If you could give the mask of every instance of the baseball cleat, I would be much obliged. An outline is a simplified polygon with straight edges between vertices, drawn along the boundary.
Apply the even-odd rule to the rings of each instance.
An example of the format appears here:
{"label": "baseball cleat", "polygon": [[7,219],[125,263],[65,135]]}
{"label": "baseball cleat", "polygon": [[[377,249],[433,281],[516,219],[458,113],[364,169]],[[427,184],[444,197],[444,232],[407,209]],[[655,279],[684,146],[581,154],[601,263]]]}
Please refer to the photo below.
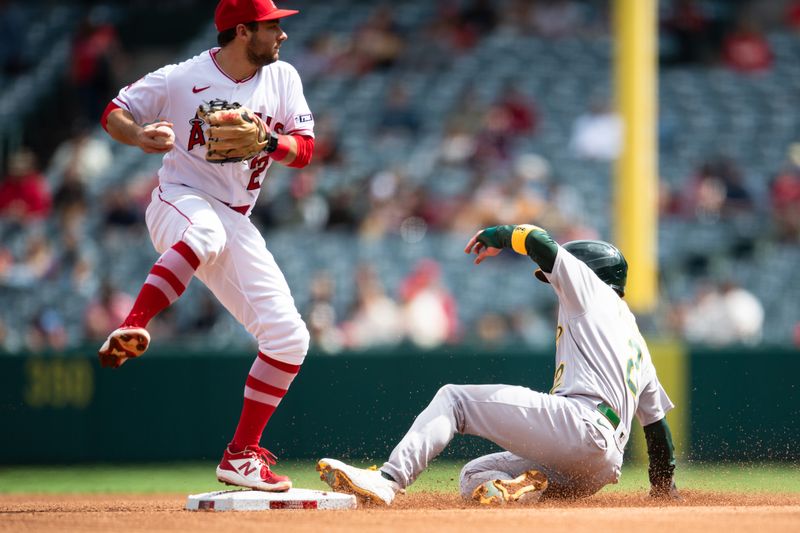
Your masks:
{"label": "baseball cleat", "polygon": [[381,505],[391,505],[397,492],[401,492],[402,488],[398,484],[383,477],[377,468],[365,469],[355,468],[335,459],[321,459],[318,463],[316,468],[320,475],[320,479],[328,484],[334,491],[346,493],[355,495],[364,501]]}
{"label": "baseball cleat", "polygon": [[271,452],[257,445],[250,445],[240,452],[231,452],[230,448],[226,448],[222,460],[216,469],[217,481],[230,485],[270,492],[285,492],[292,488],[292,483],[289,477],[276,474],[270,470],[270,465],[276,464],[276,457]]}
{"label": "baseball cleat", "polygon": [[120,327],[112,332],[101,347],[98,352],[99,359],[102,367],[118,368],[128,359],[137,357],[143,354],[148,348],[150,341],[150,335],[144,328],[138,327]]}
{"label": "baseball cleat", "polygon": [[498,479],[488,481],[480,485],[473,491],[472,499],[483,505],[503,505],[514,502],[525,503],[531,503],[538,500],[548,484],[547,479],[544,474],[536,470],[530,470],[511,480],[504,480]]}

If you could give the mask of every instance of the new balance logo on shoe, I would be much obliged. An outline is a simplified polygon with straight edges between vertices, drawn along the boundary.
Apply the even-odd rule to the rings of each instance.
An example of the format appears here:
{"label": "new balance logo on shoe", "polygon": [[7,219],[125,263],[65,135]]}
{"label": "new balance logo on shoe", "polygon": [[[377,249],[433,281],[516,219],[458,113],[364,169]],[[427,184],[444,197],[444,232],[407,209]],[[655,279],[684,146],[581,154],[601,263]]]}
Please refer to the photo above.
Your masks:
{"label": "new balance logo on shoe", "polygon": [[270,470],[270,465],[275,463],[275,456],[267,450],[256,445],[252,445],[239,452],[232,452],[227,448],[216,470],[218,480],[229,485],[238,486],[258,490],[273,492],[283,492],[292,488],[291,480],[287,477],[276,474]]}
{"label": "new balance logo on shoe", "polygon": [[250,462],[248,462],[239,467],[239,471],[243,473],[245,476],[249,476],[257,470],[257,467]]}

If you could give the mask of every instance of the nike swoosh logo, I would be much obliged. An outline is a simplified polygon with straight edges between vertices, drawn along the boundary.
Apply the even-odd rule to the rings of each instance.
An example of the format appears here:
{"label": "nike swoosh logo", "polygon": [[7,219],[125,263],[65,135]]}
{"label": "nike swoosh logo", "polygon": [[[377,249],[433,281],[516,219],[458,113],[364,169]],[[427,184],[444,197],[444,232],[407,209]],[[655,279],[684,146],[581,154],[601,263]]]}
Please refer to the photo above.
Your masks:
{"label": "nike swoosh logo", "polygon": [[209,86],[198,88],[195,86],[193,86],[192,91],[195,94],[203,91],[209,88],[210,86],[209,84]]}

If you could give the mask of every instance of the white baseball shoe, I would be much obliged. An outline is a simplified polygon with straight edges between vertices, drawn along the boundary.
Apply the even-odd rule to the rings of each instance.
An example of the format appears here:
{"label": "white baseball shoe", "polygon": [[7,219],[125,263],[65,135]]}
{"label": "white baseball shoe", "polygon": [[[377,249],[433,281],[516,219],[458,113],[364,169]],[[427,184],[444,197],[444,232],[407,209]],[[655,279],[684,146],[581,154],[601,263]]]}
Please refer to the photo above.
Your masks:
{"label": "white baseball shoe", "polygon": [[276,457],[268,450],[256,445],[250,445],[240,452],[231,452],[229,448],[225,450],[223,457],[216,469],[216,474],[219,481],[226,484],[270,492],[285,492],[292,488],[292,483],[289,477],[276,474],[270,470],[270,465],[276,464]]}
{"label": "white baseball shoe", "polygon": [[382,505],[391,505],[397,492],[404,492],[399,484],[383,477],[377,468],[365,469],[356,468],[337,460],[324,458],[319,461],[316,468],[320,475],[320,479],[325,482],[336,491],[355,495],[365,501]]}
{"label": "white baseball shoe", "polygon": [[472,493],[472,499],[483,505],[504,505],[510,503],[532,503],[538,501],[548,484],[546,476],[537,470],[530,470],[509,481],[498,479],[488,481],[478,486]]}
{"label": "white baseball shoe", "polygon": [[148,348],[150,341],[150,336],[146,329],[139,327],[120,327],[112,332],[101,347],[98,352],[99,359],[102,367],[119,368],[127,359],[137,357],[143,354]]}

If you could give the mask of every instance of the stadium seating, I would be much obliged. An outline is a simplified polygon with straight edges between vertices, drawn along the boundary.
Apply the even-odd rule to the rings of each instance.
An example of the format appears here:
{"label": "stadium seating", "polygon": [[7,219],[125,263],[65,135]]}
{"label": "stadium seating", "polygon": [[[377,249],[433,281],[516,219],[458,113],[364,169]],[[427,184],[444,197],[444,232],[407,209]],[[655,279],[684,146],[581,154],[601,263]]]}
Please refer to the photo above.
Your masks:
{"label": "stadium seating", "polygon": [[[306,97],[317,117],[329,117],[342,126],[338,133],[347,160],[343,167],[323,167],[318,191],[326,196],[382,170],[402,165],[411,181],[440,196],[467,195],[474,170],[448,167],[438,163],[438,143],[449,119],[460,111],[455,104],[469,89],[483,103],[495,102],[510,82],[536,103],[541,123],[535,135],[518,139],[512,147],[513,156],[534,152],[548,159],[558,180],[574,188],[585,202],[586,223],[611,240],[612,166],[607,162],[579,159],[568,148],[573,122],[587,109],[592,100],[610,95],[612,43],[608,35],[571,36],[556,40],[497,31],[482,38],[480,45],[446,61],[446,67],[417,73],[413,64],[400,61],[396,67],[359,74],[334,72],[304,80]],[[773,342],[791,343],[793,327],[800,320],[795,299],[786,294],[798,294],[800,251],[796,245],[763,241],[771,232],[765,200],[769,178],[782,166],[786,147],[797,138],[800,117],[792,111],[800,85],[800,38],[776,31],[768,35],[776,57],[775,68],[763,75],[749,78],[717,67],[675,67],[662,70],[658,89],[662,123],[671,129],[662,135],[659,165],[662,180],[680,190],[701,162],[717,155],[731,156],[743,172],[745,184],[756,201],[752,214],[732,220],[699,220],[693,217],[663,217],[659,233],[659,257],[662,270],[662,294],[665,302],[690,300],[698,280],[687,265],[700,256],[706,266],[705,275],[732,278],[753,291],[764,304]],[[457,299],[461,323],[468,329],[487,311],[508,313],[518,308],[546,312],[553,298],[546,286],[533,282],[531,264],[523,258],[509,257],[474,268],[461,251],[468,235],[431,231],[420,242],[410,243],[393,234],[377,241],[366,241],[351,233],[325,232],[312,247],[295,244],[309,235],[301,228],[289,225],[264,229],[268,245],[282,267],[301,311],[309,304],[309,279],[323,267],[337,280],[334,305],[342,318],[353,303],[355,266],[362,261],[373,263],[389,293],[395,295],[402,280],[420,258],[432,257],[442,264],[444,283]],[[139,232],[134,242],[105,238],[101,217],[90,212],[86,229],[96,242],[95,266],[121,288],[135,294],[155,256],[144,231]],[[70,285],[46,283],[33,292],[10,286],[0,287],[0,298],[11,303],[1,314],[9,327],[21,330],[44,305],[60,302],[59,311],[67,320],[71,343],[81,342],[81,309],[93,294],[76,295]],[[286,25],[291,37],[282,55],[303,73],[302,44],[323,30],[337,36],[351,34],[367,19],[370,10],[354,9],[354,0],[318,1]],[[405,135],[385,143],[373,142],[381,133],[379,118],[388,90],[401,83],[423,123],[415,138]],[[115,165],[102,181],[93,183],[90,192],[96,198],[135,175],[154,174],[160,161],[131,148],[114,145]],[[53,46],[30,77],[0,86],[0,118],[23,98],[31,100],[31,87],[58,73],[51,63],[63,61],[63,47]],[[435,15],[435,2],[401,2],[394,11],[395,23],[406,34]],[[251,342],[227,314],[212,336],[217,344]],[[202,50],[215,40],[213,28],[205,26],[191,42],[185,44],[178,59]],[[270,193],[286,191],[293,171],[275,168],[270,178]],[[46,26],[48,34],[66,40],[70,17],[61,17],[62,27]],[[183,299],[198,302],[205,288],[195,281]],[[736,256],[740,241],[755,241],[753,253],[744,258]],[[195,306],[183,304],[177,312],[180,320],[190,320]],[[17,254],[25,243],[24,235],[17,235],[7,244]]]}

